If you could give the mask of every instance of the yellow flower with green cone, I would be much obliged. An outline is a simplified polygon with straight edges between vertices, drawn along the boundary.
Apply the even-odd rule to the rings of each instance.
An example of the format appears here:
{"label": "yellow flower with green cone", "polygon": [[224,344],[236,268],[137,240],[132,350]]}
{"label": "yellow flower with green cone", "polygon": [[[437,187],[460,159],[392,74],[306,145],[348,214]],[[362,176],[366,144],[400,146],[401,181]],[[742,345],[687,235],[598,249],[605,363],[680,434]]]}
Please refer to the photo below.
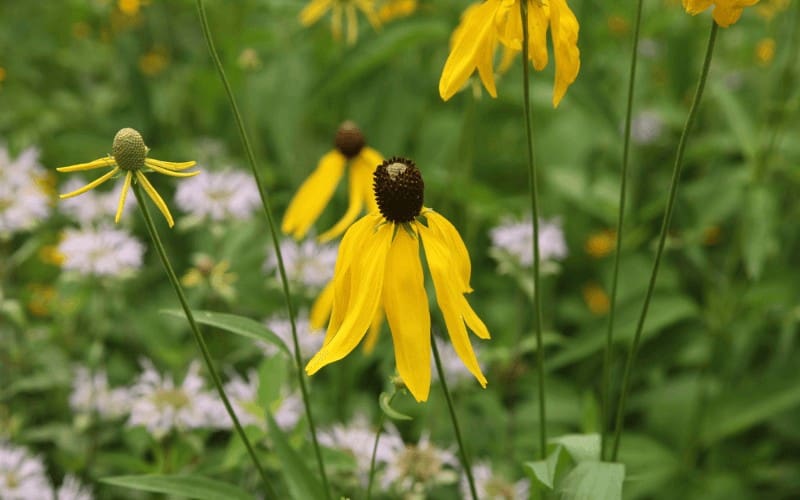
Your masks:
{"label": "yellow flower with green cone", "polygon": [[704,11],[713,5],[714,7],[712,14],[714,20],[720,27],[728,27],[737,22],[741,15],[744,8],[757,4],[759,0],[683,0],[683,5],[686,11],[692,15],[696,15]]}
{"label": "yellow flower with green cone", "polygon": [[363,208],[372,211],[377,209],[371,187],[372,177],[375,167],[383,161],[382,155],[372,148],[366,145],[364,135],[352,121],[346,121],[338,129],[335,140],[335,148],[327,153],[321,158],[315,171],[306,179],[290,202],[284,215],[281,228],[284,233],[292,235],[295,239],[302,239],[320,215],[333,195],[346,167],[349,169],[349,198],[348,209],[339,221],[330,229],[319,236],[320,241],[329,241],[340,235],[358,218]]}
{"label": "yellow flower with green cone", "polygon": [[140,133],[133,128],[123,128],[117,132],[113,142],[111,155],[90,162],[57,168],[56,170],[62,173],[97,169],[107,167],[113,167],[110,171],[86,185],[74,191],[60,195],[61,200],[83,194],[125,171],[125,178],[121,192],[115,217],[115,223],[118,223],[121,217],[128,191],[133,181],[139,183],[167,220],[169,227],[174,226],[174,220],[166,204],[145,175],[144,169],[149,169],[155,172],[174,177],[188,177],[198,175],[200,171],[188,172],[181,171],[196,165],[195,161],[175,163],[158,160],[146,157],[149,149],[145,144]]}
{"label": "yellow flower with green cone", "polygon": [[[499,44],[513,51],[522,51],[522,26],[519,0],[487,0],[479,4],[474,4],[466,9],[459,25],[454,32],[451,50],[442,72],[439,85],[440,97],[446,101],[461,89],[472,74],[477,71],[484,86],[492,97],[497,96],[493,67],[495,51]],[[529,57],[536,71],[544,69],[548,62],[546,35],[549,27],[556,66],[553,99],[553,107],[557,106],[577,76],[580,66],[580,53],[577,45],[579,26],[576,18],[565,0],[528,0]]]}
{"label": "yellow flower with green cone", "polygon": [[384,312],[392,334],[397,371],[416,401],[427,401],[431,377],[431,322],[419,249],[422,242],[438,301],[449,336],[457,354],[483,387],[487,383],[476,358],[467,333],[467,327],[481,339],[491,338],[488,329],[469,304],[464,295],[472,291],[470,284],[471,265],[467,250],[458,232],[448,220],[431,209],[423,207],[424,184],[420,173],[413,161],[395,157],[380,163],[374,174],[374,188],[379,212],[366,215],[350,227],[341,243],[334,273],[334,294],[332,311],[323,347],[307,364],[306,371],[311,376],[323,367],[348,355],[361,342],[379,310]]}

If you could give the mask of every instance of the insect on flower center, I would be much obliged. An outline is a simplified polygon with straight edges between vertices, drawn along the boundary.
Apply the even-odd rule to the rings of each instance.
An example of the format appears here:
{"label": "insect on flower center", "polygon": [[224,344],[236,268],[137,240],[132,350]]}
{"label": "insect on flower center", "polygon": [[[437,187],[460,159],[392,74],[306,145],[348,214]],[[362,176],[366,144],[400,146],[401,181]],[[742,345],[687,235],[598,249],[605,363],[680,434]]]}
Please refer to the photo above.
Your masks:
{"label": "insect on flower center", "polygon": [[375,169],[373,185],[376,199],[380,212],[388,221],[398,223],[411,222],[421,211],[424,199],[424,184],[420,171],[412,160],[399,157],[393,157],[386,160]]}
{"label": "insect on flower center", "polygon": [[144,142],[140,133],[134,129],[130,128],[123,128],[116,133],[112,147],[112,154],[117,164],[122,170],[133,171],[143,168],[148,149]]}
{"label": "insect on flower center", "polygon": [[362,132],[354,122],[349,120],[342,123],[337,131],[334,142],[337,150],[344,155],[347,159],[351,159],[357,156],[365,145],[365,138]]}

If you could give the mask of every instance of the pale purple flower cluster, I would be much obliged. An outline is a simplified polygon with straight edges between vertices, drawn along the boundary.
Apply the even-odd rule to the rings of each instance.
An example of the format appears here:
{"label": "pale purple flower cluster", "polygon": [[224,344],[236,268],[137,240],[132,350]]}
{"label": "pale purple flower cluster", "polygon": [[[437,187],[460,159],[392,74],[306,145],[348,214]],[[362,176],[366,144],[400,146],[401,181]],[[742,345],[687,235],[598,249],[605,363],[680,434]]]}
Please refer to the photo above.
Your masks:
{"label": "pale purple flower cluster", "polygon": [[38,161],[38,151],[34,148],[29,148],[21,152],[16,159],[12,159],[6,147],[0,144],[0,236],[32,229],[49,215],[52,201],[45,188],[47,176],[45,171]]}
{"label": "pale purple flower cluster", "polygon": [[200,219],[209,219],[216,222],[228,220],[241,220],[248,219],[261,204],[259,193],[252,177],[248,174],[233,170],[227,170],[218,172],[203,171],[200,175],[186,179],[179,183],[175,196],[176,203],[183,210]]}
{"label": "pale purple flower cluster", "polygon": [[[318,243],[313,239],[307,239],[301,242],[297,242],[292,239],[284,239],[279,246],[288,278],[291,282],[299,284],[311,289],[320,289],[332,279],[338,251],[338,244],[331,243],[325,244]],[[280,279],[277,267],[277,258],[272,250],[272,245],[268,249],[268,257],[264,265],[265,271],[274,271],[276,279]]]}
{"label": "pale purple flower cluster", "polygon": [[55,500],[89,500],[93,498],[91,490],[83,485],[73,476],[67,475],[58,489],[54,491],[51,485],[45,469],[44,463],[40,457],[32,455],[24,448],[18,447],[0,441],[0,499],[7,500],[24,500],[44,498],[55,498]]}
{"label": "pale purple flower cluster", "polygon": [[121,277],[132,273],[141,267],[145,248],[140,242],[123,230],[106,226],[97,228],[86,227],[79,229],[66,229],[57,250],[64,256],[63,269],[67,271],[73,271],[81,275],[86,275],[112,277]]}
{"label": "pale purple flower cluster", "polygon": [[[526,218],[521,221],[507,220],[489,231],[493,250],[508,256],[524,267],[532,266],[533,259],[533,232],[530,218]],[[541,261],[550,261],[563,260],[567,255],[567,248],[561,224],[557,219],[547,221],[541,221],[539,227],[539,245]]]}
{"label": "pale purple flower cluster", "polygon": [[[325,335],[323,331],[319,330],[312,330],[307,312],[301,311],[296,318],[296,325],[301,358],[308,359],[322,347]],[[291,328],[291,324],[288,318],[276,314],[265,322],[268,329],[269,329],[284,341],[290,352],[294,352]],[[259,346],[266,356],[273,356],[278,352],[278,348],[272,344],[264,342],[258,342]]]}
{"label": "pale purple flower cluster", "polygon": [[[530,483],[529,479],[522,479],[516,482],[512,483],[501,476],[494,473],[490,465],[485,462],[481,462],[474,465],[471,469],[477,493],[479,498],[487,500],[525,500],[529,499]],[[466,474],[462,474],[460,485],[461,494],[463,498],[468,498],[470,494],[469,484]]]}

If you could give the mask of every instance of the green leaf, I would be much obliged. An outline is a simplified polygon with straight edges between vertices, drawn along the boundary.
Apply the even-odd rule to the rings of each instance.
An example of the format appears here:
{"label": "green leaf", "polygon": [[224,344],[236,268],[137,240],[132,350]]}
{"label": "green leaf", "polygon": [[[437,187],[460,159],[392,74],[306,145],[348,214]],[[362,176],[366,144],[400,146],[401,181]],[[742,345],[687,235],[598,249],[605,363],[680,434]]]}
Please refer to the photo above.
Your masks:
{"label": "green leaf", "polygon": [[560,436],[549,440],[549,442],[562,445],[573,460],[577,463],[600,460],[601,439],[599,434],[593,433],[591,434],[569,434]]}
{"label": "green leaf", "polygon": [[[263,341],[276,346],[287,355],[291,357],[291,353],[282,339],[259,322],[247,317],[231,314],[200,310],[193,310],[192,313],[196,322],[207,325],[216,327],[254,340]],[[186,318],[182,309],[167,309],[159,311],[165,314],[180,318]]]}
{"label": "green leaf", "polygon": [[281,466],[281,471],[288,486],[292,498],[303,499],[326,498],[322,485],[317,477],[311,473],[303,459],[297,451],[292,448],[284,433],[277,424],[271,414],[267,413],[269,432],[273,445],[274,451],[277,455]]}
{"label": "green leaf", "polygon": [[526,462],[523,464],[533,475],[533,477],[546,487],[552,491],[555,481],[555,477],[558,467],[561,454],[563,447],[559,445],[552,450],[546,459],[532,462]]}
{"label": "green leaf", "polygon": [[760,278],[765,262],[779,250],[779,241],[776,236],[777,230],[776,223],[779,219],[778,214],[777,198],[766,186],[760,185],[751,188],[746,198],[746,207],[744,211],[744,220],[741,226],[743,233],[742,243],[745,265],[749,277],[756,279]]}
{"label": "green leaf", "polygon": [[563,500],[622,500],[622,487],[625,475],[625,468],[624,464],[593,461],[588,461],[580,463],[564,477],[558,489],[559,498]]}
{"label": "green leaf", "polygon": [[412,420],[412,417],[401,413],[391,407],[390,403],[391,395],[385,392],[382,392],[379,397],[379,405],[382,411],[390,418],[394,420]]}
{"label": "green leaf", "polygon": [[203,500],[221,500],[225,499],[246,500],[252,499],[251,495],[235,486],[201,476],[179,475],[151,475],[134,475],[110,477],[101,479],[102,482],[131,489],[178,496],[187,498]]}

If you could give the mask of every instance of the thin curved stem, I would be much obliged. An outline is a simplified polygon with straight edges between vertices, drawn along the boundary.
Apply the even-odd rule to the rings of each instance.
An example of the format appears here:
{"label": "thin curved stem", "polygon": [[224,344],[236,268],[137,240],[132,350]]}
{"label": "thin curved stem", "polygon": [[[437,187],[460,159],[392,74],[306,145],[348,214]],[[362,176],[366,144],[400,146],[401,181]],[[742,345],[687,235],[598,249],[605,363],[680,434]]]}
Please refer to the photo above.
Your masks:
{"label": "thin curved stem", "polygon": [[642,333],[655,286],[668,231],[676,198],[683,162],[683,158],[689,133],[695,120],[707,79],[718,30],[718,26],[713,20],[709,36],[703,64],[694,97],[678,144],[668,198],[662,222],[659,240],[655,258],[643,306],[626,362],[623,375],[622,387],[617,409],[613,446],[610,460],[616,461],[618,454],[623,425],[623,420],[626,402],[630,387],[632,368],[638,353]]}
{"label": "thin curved stem", "polygon": [[603,362],[601,396],[601,414],[600,418],[601,426],[601,460],[605,457],[610,398],[610,373],[612,361],[613,335],[621,251],[622,245],[627,186],[633,102],[638,54],[638,47],[643,4],[643,0],[638,0],[634,27],[632,53],[629,75],[622,158],[619,205],[617,218],[615,254],[610,295],[610,307],[607,327],[606,344]]}
{"label": "thin curved stem", "polygon": [[[379,441],[385,420],[385,413],[382,411],[379,418],[378,428],[377,428],[371,456],[369,475],[367,490],[366,496],[367,500],[371,499],[372,485],[373,487],[375,468],[376,458]],[[395,390],[389,398],[388,403],[390,406],[397,393]]]}
{"label": "thin curved stem", "polygon": [[460,454],[463,468],[467,477],[471,495],[473,500],[478,500],[478,497],[473,475],[469,460],[467,456],[453,404],[452,399],[446,381],[435,338],[431,338],[431,343],[436,367],[440,382],[445,396]]}
{"label": "thin curved stem", "polygon": [[243,429],[224,390],[220,377],[214,366],[212,358],[204,339],[194,318],[186,297],[179,280],[170,262],[146,204],[146,200],[138,183],[134,183],[133,190],[137,200],[137,204],[141,211],[149,234],[164,267],[169,280],[177,295],[182,307],[191,330],[200,350],[205,363],[217,391],[227,411],[233,422],[236,431],[246,448],[263,481],[267,498],[278,498],[257,456],[253,447]]}
{"label": "thin curved stem", "polygon": [[196,0],[201,25],[210,55],[223,84],[254,179],[257,186],[272,240],[286,306],[290,321],[294,351],[294,358],[297,377],[303,398],[306,417],[309,423],[314,451],[318,468],[327,498],[331,498],[330,489],[318,440],[303,369],[297,331],[294,307],[291,298],[288,279],[280,246],[274,218],[270,207],[268,194],[264,188],[256,164],[255,157],[246,132],[243,120],[240,113],[231,87],[213,41],[204,7],[203,0]]}
{"label": "thin curved stem", "polygon": [[527,1],[519,1],[523,33],[522,49],[524,109],[528,160],[529,187],[531,204],[533,240],[533,264],[532,268],[534,288],[533,301],[536,342],[537,348],[537,371],[539,398],[539,411],[540,429],[539,438],[540,456],[543,460],[547,456],[546,443],[547,439],[544,355],[544,348],[542,334],[542,312],[540,280],[539,211],[536,166],[534,152],[530,105],[530,95],[529,60],[528,49],[529,41]]}

